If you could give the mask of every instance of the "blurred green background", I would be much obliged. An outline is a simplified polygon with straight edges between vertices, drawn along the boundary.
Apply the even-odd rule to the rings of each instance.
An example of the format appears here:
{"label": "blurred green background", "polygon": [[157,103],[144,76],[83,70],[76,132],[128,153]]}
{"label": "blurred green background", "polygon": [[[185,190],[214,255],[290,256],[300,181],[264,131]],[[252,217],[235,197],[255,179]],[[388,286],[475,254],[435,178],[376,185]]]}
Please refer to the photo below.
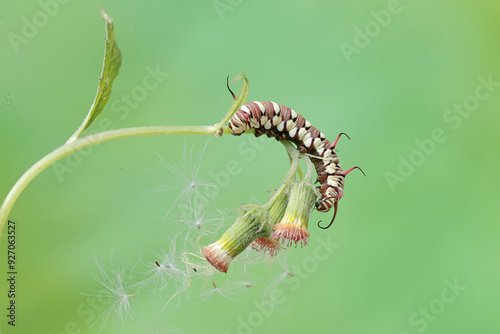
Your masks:
{"label": "blurred green background", "polygon": [[[0,3],[0,156],[0,194],[3,199],[18,178],[36,161],[65,142],[82,121],[93,100],[102,63],[104,26],[98,10],[102,6],[115,21],[116,35],[123,54],[123,65],[107,108],[90,131],[145,125],[210,125],[218,122],[233,100],[225,88],[226,77],[244,72],[250,80],[250,100],[270,100],[293,107],[333,140],[339,132],[348,132],[352,141],[342,138],[338,147],[343,168],[360,165],[368,176],[351,173],[333,228],[321,231],[315,223],[332,217],[313,211],[310,224],[310,246],[285,251],[288,258],[268,265],[264,258],[232,264],[229,276],[220,273],[193,281],[187,292],[162,311],[151,305],[155,293],[145,289],[131,303],[133,314],[125,312],[122,321],[112,308],[105,323],[83,294],[100,294],[95,258],[103,258],[103,266],[112,270],[133,266],[140,256],[146,265],[171,248],[170,237],[183,241],[175,214],[163,219],[182,189],[172,189],[153,195],[157,186],[180,183],[160,163],[159,155],[178,164],[193,164],[208,139],[160,136],[125,139],[102,144],[60,162],[65,173],[50,167],[34,180],[22,194],[9,216],[17,223],[17,327],[7,326],[7,267],[5,233],[0,252],[1,333],[220,333],[383,333],[387,334],[442,333],[491,333],[499,331],[499,179],[497,175],[500,86],[500,3],[496,1],[290,1],[68,1],[45,0]],[[216,207],[227,214],[244,202],[264,202],[287,170],[288,161],[281,146],[271,140],[256,141],[252,136],[213,138],[205,149],[197,177],[211,183],[235,161],[237,171],[218,192]],[[167,72],[150,91],[140,88],[152,69]],[[276,288],[282,294],[277,305],[266,310],[266,292]],[[322,244],[330,239],[336,250],[319,260]],[[217,215],[215,206],[204,209],[207,217]],[[205,240],[215,242],[222,230]],[[234,215],[224,221],[223,229],[232,222]],[[146,270],[140,262],[134,273]]]}

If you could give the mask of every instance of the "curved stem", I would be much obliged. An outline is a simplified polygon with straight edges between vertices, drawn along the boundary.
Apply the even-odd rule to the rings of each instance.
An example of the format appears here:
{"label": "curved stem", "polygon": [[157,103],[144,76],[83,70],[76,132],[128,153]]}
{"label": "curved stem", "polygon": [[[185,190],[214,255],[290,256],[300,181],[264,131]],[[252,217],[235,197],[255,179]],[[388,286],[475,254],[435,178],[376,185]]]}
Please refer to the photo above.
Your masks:
{"label": "curved stem", "polygon": [[294,182],[297,172],[299,168],[299,161],[300,155],[296,148],[292,144],[291,142],[287,141],[281,141],[285,148],[289,156],[290,162],[290,169],[282,180],[281,185],[271,198],[266,204],[262,206],[262,208],[269,209],[272,205],[275,200],[283,193],[290,183]]}
{"label": "curved stem", "polygon": [[[222,129],[214,126],[149,126],[147,127],[136,127],[112,130],[91,135],[75,140],[58,148],[44,157],[27,170],[15,184],[8,194],[0,208],[0,241],[5,223],[12,208],[15,202],[21,193],[32,180],[45,169],[54,163],[70,154],[87,147],[104,142],[122,138],[153,135],[180,135],[184,134],[195,135],[214,135]],[[231,133],[230,129],[223,127],[222,133],[227,134]]]}
{"label": "curved stem", "polygon": [[222,120],[222,121],[214,125],[216,131],[215,135],[219,137],[222,133],[220,131],[223,127],[231,118],[238,110],[244,103],[248,95],[249,89],[249,85],[248,80],[243,72],[238,75],[230,82],[234,82],[243,79],[243,83],[240,92],[233,102],[228,111]]}
{"label": "curved stem", "polygon": [[[248,81],[245,75],[241,73],[232,81],[243,80],[242,88],[231,106],[222,121],[212,126],[158,126],[136,127],[120,129],[103,132],[76,139],[75,135],[82,131],[77,131],[65,144],[44,157],[27,170],[15,184],[6,197],[0,208],[0,243],[4,226],[10,212],[15,202],[21,193],[32,180],[45,169],[62,158],[72,153],[92,145],[116,139],[131,137],[153,135],[173,135],[177,134],[202,135],[214,135],[219,137],[223,134],[231,134],[230,129],[224,125],[237,111],[244,102],[248,94],[249,88]],[[244,132],[247,133],[254,133],[254,129]]]}
{"label": "curved stem", "polygon": [[304,178],[303,179],[305,182],[313,184],[312,183],[315,170],[315,169],[314,165],[311,160],[307,155],[304,155],[302,158],[305,162],[307,166],[307,172]]}

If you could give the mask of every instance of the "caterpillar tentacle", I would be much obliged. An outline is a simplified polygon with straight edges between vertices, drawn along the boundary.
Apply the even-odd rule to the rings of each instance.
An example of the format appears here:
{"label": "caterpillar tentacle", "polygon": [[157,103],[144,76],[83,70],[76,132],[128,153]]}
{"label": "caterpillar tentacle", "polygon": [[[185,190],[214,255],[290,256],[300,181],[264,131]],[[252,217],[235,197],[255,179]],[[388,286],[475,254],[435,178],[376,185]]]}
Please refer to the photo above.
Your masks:
{"label": "caterpillar tentacle", "polygon": [[318,227],[322,229],[326,229],[330,227],[332,225],[337,213],[338,206],[338,202],[335,202],[334,205],[334,213],[333,217],[331,221],[328,225],[324,227],[319,224],[323,221],[320,220],[317,225],[318,225]]}
{"label": "caterpillar tentacle", "polygon": [[257,137],[265,134],[269,137],[279,140],[288,140],[296,144],[299,150],[311,157],[318,175],[317,180],[320,184],[319,189],[321,197],[316,204],[317,211],[327,212],[334,206],[334,216],[330,224],[326,228],[330,226],[335,218],[337,210],[337,204],[343,195],[345,176],[357,167],[342,171],[335,147],[343,134],[350,139],[347,134],[342,133],[332,142],[328,141],[325,135],[302,116],[289,107],[272,102],[253,101],[243,105],[229,121],[229,127],[233,135],[239,136],[247,130],[254,129]]}

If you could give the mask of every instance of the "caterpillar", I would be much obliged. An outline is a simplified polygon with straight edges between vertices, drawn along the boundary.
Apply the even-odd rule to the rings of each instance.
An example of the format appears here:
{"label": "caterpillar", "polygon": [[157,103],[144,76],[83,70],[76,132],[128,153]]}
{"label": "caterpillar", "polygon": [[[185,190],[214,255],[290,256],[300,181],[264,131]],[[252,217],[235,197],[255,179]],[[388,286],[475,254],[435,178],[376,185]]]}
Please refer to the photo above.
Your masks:
{"label": "caterpillar", "polygon": [[320,183],[319,190],[322,196],[316,203],[316,209],[321,212],[327,212],[333,207],[335,212],[329,226],[323,227],[318,224],[319,227],[325,229],[331,226],[336,216],[338,207],[338,201],[343,197],[345,176],[355,169],[359,169],[364,173],[358,166],[346,170],[342,170],[335,148],[341,136],[346,134],[342,133],[332,142],[326,139],[326,136],[302,116],[289,107],[273,102],[264,102],[255,101],[244,104],[229,121],[229,127],[233,135],[238,136],[250,129],[255,129],[255,136],[260,136],[264,134],[271,138],[279,140],[288,140],[296,144],[299,150],[310,155],[315,167],[318,176],[316,181]]}

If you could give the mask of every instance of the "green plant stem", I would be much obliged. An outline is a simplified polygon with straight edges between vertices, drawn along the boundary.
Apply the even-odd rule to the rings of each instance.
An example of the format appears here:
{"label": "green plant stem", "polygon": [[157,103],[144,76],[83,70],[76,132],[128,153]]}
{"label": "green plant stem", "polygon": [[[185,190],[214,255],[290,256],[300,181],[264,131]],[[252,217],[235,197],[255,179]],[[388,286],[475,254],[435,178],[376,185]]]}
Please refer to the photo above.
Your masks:
{"label": "green plant stem", "polygon": [[307,172],[304,178],[302,179],[306,182],[312,184],[315,169],[314,165],[308,156],[305,155],[301,158],[305,161],[307,168]]}
{"label": "green plant stem", "polygon": [[299,161],[300,155],[296,148],[292,144],[291,142],[287,141],[281,141],[285,148],[289,156],[290,162],[290,168],[288,172],[285,176],[280,187],[274,194],[270,200],[264,205],[262,207],[267,210],[271,207],[276,199],[283,193],[290,183],[294,182],[297,172],[299,168]]}
{"label": "green plant stem", "polygon": [[248,95],[249,89],[249,85],[248,80],[244,74],[245,73],[241,73],[231,81],[234,82],[239,80],[243,80],[242,88],[241,88],[240,92],[233,102],[228,111],[222,120],[222,121],[214,125],[216,131],[215,135],[218,136],[222,135],[221,130],[223,127],[232,117],[240,108],[244,103]]}
{"label": "green plant stem", "polygon": [[[220,128],[215,126],[150,126],[146,127],[136,127],[112,130],[91,135],[77,139],[58,148],[44,157],[27,170],[15,184],[8,194],[0,208],[0,241],[4,226],[10,212],[14,204],[21,193],[32,180],[39,174],[48,167],[59,160],[77,151],[90,146],[104,142],[122,138],[155,135],[211,135],[220,134]],[[224,127],[222,133],[227,134],[231,133],[230,128]],[[254,131],[248,131],[247,133],[251,133]]]}

